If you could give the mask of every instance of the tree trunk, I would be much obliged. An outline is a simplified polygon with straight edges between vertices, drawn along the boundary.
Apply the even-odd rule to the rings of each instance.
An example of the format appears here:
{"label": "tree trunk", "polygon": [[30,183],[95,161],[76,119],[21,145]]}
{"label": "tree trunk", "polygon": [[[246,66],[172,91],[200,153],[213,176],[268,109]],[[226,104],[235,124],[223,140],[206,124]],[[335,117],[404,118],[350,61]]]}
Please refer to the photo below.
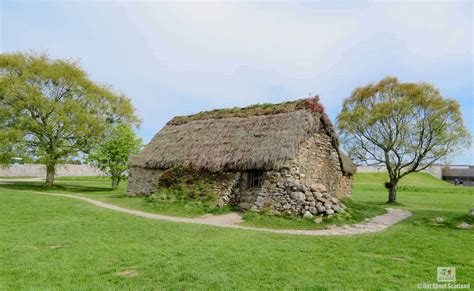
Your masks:
{"label": "tree trunk", "polygon": [[112,177],[112,190],[116,190],[117,189],[120,182],[120,177]]}
{"label": "tree trunk", "polygon": [[397,189],[398,181],[391,180],[388,184],[388,187],[387,187],[389,191],[388,199],[387,203],[392,204],[396,203]]}
{"label": "tree trunk", "polygon": [[46,179],[45,184],[48,186],[52,186],[54,182],[55,174],[55,163],[47,163],[46,166]]}
{"label": "tree trunk", "polygon": [[396,196],[397,192],[396,191],[396,187],[391,187],[389,190],[389,194],[387,203],[393,204],[396,203]]}

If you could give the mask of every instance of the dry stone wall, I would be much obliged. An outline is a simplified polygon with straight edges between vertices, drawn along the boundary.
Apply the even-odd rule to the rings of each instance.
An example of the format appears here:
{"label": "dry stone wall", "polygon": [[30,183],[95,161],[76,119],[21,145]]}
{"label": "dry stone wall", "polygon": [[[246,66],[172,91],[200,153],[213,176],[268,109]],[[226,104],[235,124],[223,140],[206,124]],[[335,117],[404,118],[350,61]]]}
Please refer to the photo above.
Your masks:
{"label": "dry stone wall", "polygon": [[326,134],[320,133],[307,140],[305,144],[301,148],[299,154],[289,163],[289,167],[292,177],[299,178],[300,182],[306,185],[310,185],[313,183],[319,183],[323,184],[331,195],[339,198],[347,196],[351,196],[352,180],[350,177],[344,175],[341,168],[338,151],[332,144],[330,137]]}
{"label": "dry stone wall", "polygon": [[298,155],[279,171],[266,171],[263,176],[262,188],[254,189],[245,188],[246,183],[244,174],[240,187],[236,188],[235,199],[237,205],[244,209],[250,208],[256,211],[266,210],[276,213],[285,213],[289,215],[302,215],[308,217],[316,215],[329,215],[342,211],[345,207],[339,200],[339,198],[351,196],[352,190],[352,177],[343,175],[337,150],[333,146],[329,137],[325,134],[317,134],[302,146]]}
{"label": "dry stone wall", "polygon": [[144,195],[152,194],[158,188],[158,184],[159,178],[163,172],[163,170],[157,169],[149,169],[138,167],[129,167],[129,173],[128,182],[127,195],[131,196]]}
{"label": "dry stone wall", "polygon": [[333,194],[336,198],[348,197],[352,196],[352,176],[349,176],[341,175],[337,184],[336,189]]}
{"label": "dry stone wall", "polygon": [[217,206],[222,207],[230,203],[234,196],[233,194],[235,190],[238,186],[238,184],[241,178],[241,173],[239,172],[228,172],[224,174],[227,176],[222,182],[217,184],[215,188],[216,193],[219,193],[219,197],[217,202]]}
{"label": "dry stone wall", "polygon": [[264,178],[264,185],[259,191],[255,202],[251,209],[257,211],[266,210],[272,213],[283,213],[294,216],[298,215],[302,215],[310,218],[316,215],[330,215],[335,213],[342,212],[345,207],[337,198],[331,195],[323,184],[319,183],[313,183],[308,186],[295,179],[286,171],[280,172],[270,171],[265,173]]}

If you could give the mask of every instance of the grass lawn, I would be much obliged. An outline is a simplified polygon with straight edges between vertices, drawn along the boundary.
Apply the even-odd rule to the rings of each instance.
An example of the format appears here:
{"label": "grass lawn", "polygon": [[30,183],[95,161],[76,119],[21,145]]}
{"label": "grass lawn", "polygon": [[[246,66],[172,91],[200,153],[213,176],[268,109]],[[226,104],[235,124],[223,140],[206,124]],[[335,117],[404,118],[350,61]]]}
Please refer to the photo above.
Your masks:
{"label": "grass lawn", "polygon": [[387,207],[384,203],[378,204],[371,204],[369,203],[356,201],[352,199],[343,199],[342,201],[347,207],[344,214],[334,215],[330,217],[325,217],[321,223],[315,223],[315,218],[307,219],[300,217],[291,217],[284,215],[271,215],[264,213],[258,213],[249,211],[244,214],[244,221],[241,225],[278,229],[324,229],[334,225],[351,224],[360,222],[367,218],[386,213],[385,207]]}
{"label": "grass lawn", "polygon": [[[414,212],[412,217],[382,232],[348,237],[316,237],[275,234],[151,220],[111,211],[67,198],[43,196],[24,192],[12,191],[7,187],[49,191],[77,193],[128,207],[134,203],[136,208],[147,208],[142,199],[121,198],[125,184],[117,191],[109,191],[109,181],[103,178],[59,179],[57,188],[49,189],[23,183],[12,186],[0,185],[0,290],[37,289],[60,290],[95,289],[221,289],[225,288],[244,289],[416,289],[419,283],[436,283],[436,267],[441,266],[455,266],[457,283],[474,283],[473,230],[461,230],[454,227],[460,221],[473,222],[467,218],[468,209],[474,207],[474,188],[455,187],[425,174],[408,176],[401,186],[398,199],[401,207]],[[354,180],[354,202],[381,208],[387,197],[383,184],[384,174],[357,174]],[[444,217],[447,223],[439,225],[433,223],[433,217]]]}
{"label": "grass lawn", "polygon": [[[215,207],[211,208],[201,201],[176,199],[173,194],[162,193],[156,194],[161,199],[156,199],[150,200],[143,197],[130,197],[125,195],[126,184],[122,183],[118,190],[112,191],[110,188],[110,179],[105,177],[58,177],[55,187],[45,187],[41,181],[28,182],[22,181],[3,187],[8,187],[12,189],[42,191],[46,192],[69,193],[78,194],[105,202],[124,207],[154,213],[185,217],[198,217],[210,213],[216,215],[228,213],[232,211],[232,207],[227,206],[223,208],[219,208]],[[328,218],[324,218],[323,222],[318,224],[314,222],[314,219],[304,219],[300,217],[289,217],[285,215],[271,215],[264,213],[247,212],[244,216],[244,221],[241,225],[278,229],[323,229],[335,225],[356,223],[373,216],[382,214],[386,212],[384,203],[374,204],[347,199],[344,203],[348,207],[345,214],[338,215]]]}
{"label": "grass lawn", "polygon": [[151,203],[142,197],[130,197],[125,195],[126,187],[126,182],[120,182],[118,190],[111,190],[111,183],[110,178],[104,177],[57,177],[54,187],[45,187],[43,182],[39,181],[26,182],[24,181],[16,182],[9,185],[0,185],[0,186],[12,189],[40,191],[54,193],[66,193],[77,194],[95,199],[112,204],[133,209],[140,210],[148,212],[164,214],[173,216],[190,217],[198,217],[210,213],[214,214],[227,213],[232,210],[228,207],[221,209],[206,209],[201,202],[185,201],[166,201],[166,203]]}

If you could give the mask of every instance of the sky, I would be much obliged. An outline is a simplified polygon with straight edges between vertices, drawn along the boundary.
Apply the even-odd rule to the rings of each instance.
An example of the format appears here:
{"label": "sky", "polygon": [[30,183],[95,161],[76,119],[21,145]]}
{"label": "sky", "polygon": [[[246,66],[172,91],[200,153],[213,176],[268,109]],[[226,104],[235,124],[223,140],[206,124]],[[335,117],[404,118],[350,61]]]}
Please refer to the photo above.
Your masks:
{"label": "sky", "polygon": [[[94,82],[110,85],[130,97],[144,123],[137,132],[147,143],[173,116],[190,114],[205,110],[270,102],[272,103],[298,99],[318,94],[334,123],[341,109],[343,99],[349,97],[354,88],[378,81],[387,76],[396,76],[403,82],[429,82],[436,86],[444,96],[459,100],[468,129],[474,136],[474,98],[473,94],[474,72],[473,1],[420,1],[357,1],[269,2],[240,1],[210,2],[103,1],[17,1],[0,0],[0,52],[47,52],[53,58],[77,60]],[[462,154],[452,158],[451,162],[457,164],[474,164],[474,145]]]}

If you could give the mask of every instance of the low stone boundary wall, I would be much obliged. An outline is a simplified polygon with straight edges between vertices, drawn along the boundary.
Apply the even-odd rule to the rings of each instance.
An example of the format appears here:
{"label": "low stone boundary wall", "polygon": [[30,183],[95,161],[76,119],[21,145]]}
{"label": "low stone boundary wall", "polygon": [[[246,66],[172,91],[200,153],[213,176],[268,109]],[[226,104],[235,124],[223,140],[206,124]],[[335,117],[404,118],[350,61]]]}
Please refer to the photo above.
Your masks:
{"label": "low stone boundary wall", "polygon": [[[7,167],[0,167],[0,177],[26,176],[33,177],[46,177],[46,169],[45,165],[41,164],[14,164]],[[56,176],[95,176],[104,175],[104,173],[96,168],[89,165],[62,164],[61,164],[56,166]]]}

